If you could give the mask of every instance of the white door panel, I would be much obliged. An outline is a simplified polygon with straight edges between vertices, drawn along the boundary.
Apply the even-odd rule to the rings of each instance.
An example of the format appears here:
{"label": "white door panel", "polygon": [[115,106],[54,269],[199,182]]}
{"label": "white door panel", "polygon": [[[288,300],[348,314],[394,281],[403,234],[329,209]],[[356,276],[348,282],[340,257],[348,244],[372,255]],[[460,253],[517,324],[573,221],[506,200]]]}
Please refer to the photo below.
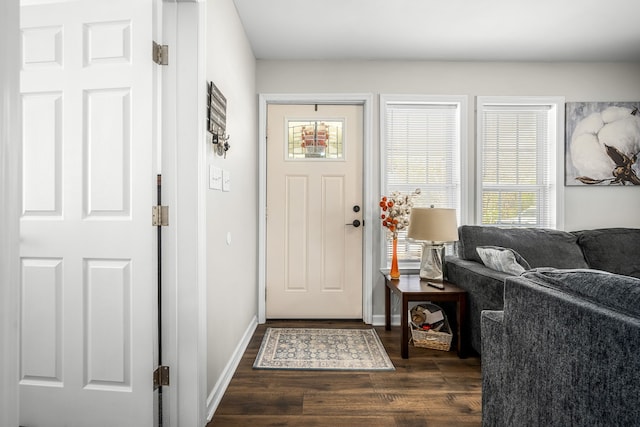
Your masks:
{"label": "white door panel", "polygon": [[154,201],[152,86],[154,68],[151,59],[153,0],[79,1],[55,1],[21,7],[23,57],[21,79],[23,107],[23,205],[20,228],[22,273],[20,373],[20,424],[30,426],[152,426],[154,420],[152,373],[154,368],[155,232],[149,215]]}
{"label": "white door panel", "polygon": [[[267,275],[266,288],[267,294],[266,313],[268,318],[362,318],[362,228],[349,225],[355,219],[362,220],[362,210],[354,213],[353,206],[362,207],[362,107],[358,106],[314,105],[272,105],[268,107],[267,179]],[[342,156],[338,158],[289,158],[290,143],[287,122],[297,120],[335,120],[344,122]],[[296,139],[293,144],[297,147],[300,141]]]}

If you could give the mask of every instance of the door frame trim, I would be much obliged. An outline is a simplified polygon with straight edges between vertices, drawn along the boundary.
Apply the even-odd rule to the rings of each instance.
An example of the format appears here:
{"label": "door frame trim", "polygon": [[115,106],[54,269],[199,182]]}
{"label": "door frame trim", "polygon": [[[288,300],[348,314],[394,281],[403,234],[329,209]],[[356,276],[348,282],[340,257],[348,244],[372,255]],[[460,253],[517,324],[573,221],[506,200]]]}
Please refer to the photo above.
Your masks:
{"label": "door frame trim", "polygon": [[171,370],[171,384],[164,393],[168,393],[168,418],[170,426],[201,426],[206,424],[207,410],[206,399],[207,393],[206,278],[206,211],[204,201],[206,197],[206,182],[201,179],[206,170],[206,147],[203,123],[205,119],[206,94],[201,88],[206,87],[206,2],[199,0],[168,1],[164,0],[163,43],[170,45],[170,63],[164,70],[162,102],[163,112],[162,152],[163,198],[171,208],[171,226],[164,230],[163,245],[163,304],[166,311],[163,334],[163,354]]}
{"label": "door frame trim", "polygon": [[368,208],[374,206],[372,168],[374,163],[373,158],[373,94],[368,93],[322,94],[288,94],[268,93],[259,95],[258,106],[259,110],[258,123],[259,170],[258,231],[258,323],[266,323],[266,204],[267,188],[266,184],[267,170],[266,140],[267,120],[267,104],[306,104],[363,105],[363,111],[363,219],[366,226],[363,231],[362,311],[363,321],[368,324],[373,323],[373,275],[372,271],[373,261],[373,251],[365,249],[373,247],[373,225],[372,210]]}
{"label": "door frame trim", "polygon": [[0,425],[18,425],[19,401],[18,383],[19,373],[19,311],[21,279],[19,249],[19,214],[21,207],[21,197],[20,193],[22,177],[21,155],[22,125],[21,100],[19,92],[20,70],[19,0],[9,0],[1,6],[3,12],[0,16],[0,50],[6,54],[0,66],[0,142],[0,205],[4,207],[0,217],[0,235],[4,236],[0,244],[0,329],[0,344],[2,348],[0,358]]}

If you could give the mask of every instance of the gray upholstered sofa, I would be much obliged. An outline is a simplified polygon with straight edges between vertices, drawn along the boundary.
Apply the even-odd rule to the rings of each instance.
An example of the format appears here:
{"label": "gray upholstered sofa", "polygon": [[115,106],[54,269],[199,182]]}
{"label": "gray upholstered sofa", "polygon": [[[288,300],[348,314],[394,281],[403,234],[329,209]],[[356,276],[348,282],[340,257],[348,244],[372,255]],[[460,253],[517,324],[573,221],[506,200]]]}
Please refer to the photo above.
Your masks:
{"label": "gray upholstered sofa", "polygon": [[486,310],[503,310],[505,280],[514,275],[485,267],[476,248],[488,246],[508,248],[517,252],[528,263],[527,268],[551,267],[559,269],[574,269],[591,268],[634,277],[640,277],[640,229],[624,228],[612,228],[567,232],[556,230],[533,228],[512,228],[508,229],[483,226],[460,226],[459,231],[459,239],[457,256],[445,258],[445,274],[448,280],[456,284],[468,292],[468,325],[465,335],[468,344],[479,353],[482,353],[481,335],[481,311]]}
{"label": "gray upholstered sofa", "polygon": [[482,320],[483,426],[505,426],[640,426],[640,279],[593,270],[559,270],[542,268],[506,278],[503,311],[483,311]]}

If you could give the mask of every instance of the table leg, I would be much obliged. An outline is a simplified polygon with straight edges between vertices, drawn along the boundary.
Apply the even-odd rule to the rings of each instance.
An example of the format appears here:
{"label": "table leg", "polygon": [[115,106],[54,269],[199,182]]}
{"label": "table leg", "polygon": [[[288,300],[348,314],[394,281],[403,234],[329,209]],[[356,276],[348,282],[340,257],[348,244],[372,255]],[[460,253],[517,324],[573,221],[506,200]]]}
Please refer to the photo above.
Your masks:
{"label": "table leg", "polygon": [[466,358],[466,350],[464,347],[464,341],[462,336],[462,332],[465,328],[466,316],[466,296],[462,295],[463,296],[459,296],[457,304],[457,327],[458,343],[457,352],[459,358]]}
{"label": "table leg", "polygon": [[[391,329],[391,312],[390,314],[391,309],[390,298],[391,290],[387,285],[385,282],[385,330],[390,331]],[[386,278],[385,281],[386,283]]]}
{"label": "table leg", "polygon": [[401,356],[404,360],[408,358],[408,343],[409,339],[408,334],[408,300],[406,294],[403,294],[402,302],[401,315]]}

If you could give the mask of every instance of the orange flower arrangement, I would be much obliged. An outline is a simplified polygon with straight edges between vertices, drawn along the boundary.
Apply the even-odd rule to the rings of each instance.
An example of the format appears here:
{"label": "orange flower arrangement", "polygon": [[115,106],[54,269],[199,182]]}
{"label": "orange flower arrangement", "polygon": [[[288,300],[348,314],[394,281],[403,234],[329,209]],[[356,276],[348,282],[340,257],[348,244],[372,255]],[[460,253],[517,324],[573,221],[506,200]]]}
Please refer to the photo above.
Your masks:
{"label": "orange flower arrangement", "polygon": [[390,197],[383,196],[379,204],[382,212],[381,215],[382,226],[386,228],[393,239],[397,239],[399,231],[408,228],[411,209],[413,206],[413,198],[420,195],[421,191],[418,187],[412,194],[406,195],[402,195],[399,191],[392,192]]}

